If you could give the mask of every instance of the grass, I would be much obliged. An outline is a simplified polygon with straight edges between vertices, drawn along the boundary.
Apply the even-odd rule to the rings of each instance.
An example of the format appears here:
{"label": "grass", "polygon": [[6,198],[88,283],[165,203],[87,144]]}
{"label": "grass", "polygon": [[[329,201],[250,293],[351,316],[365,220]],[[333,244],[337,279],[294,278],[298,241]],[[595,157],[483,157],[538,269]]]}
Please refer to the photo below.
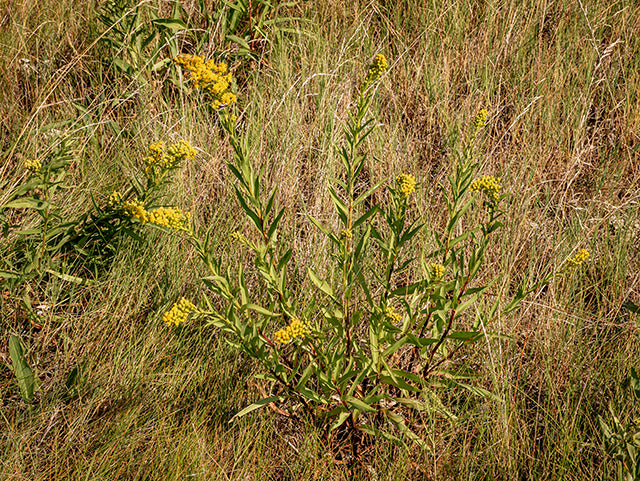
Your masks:
{"label": "grass", "polygon": [[[435,188],[452,167],[451,143],[482,106],[491,111],[484,142],[483,172],[498,175],[509,193],[508,223],[487,259],[492,271],[508,274],[494,295],[509,296],[525,277],[535,278],[580,246],[593,253],[588,265],[531,296],[514,318],[498,319],[492,330],[511,336],[510,341],[490,341],[461,360],[480,371],[484,385],[505,400],[501,403],[446,399],[464,414],[456,424],[435,416],[424,420],[432,450],[405,452],[379,439],[352,469],[323,443],[321,430],[309,423],[295,424],[267,409],[230,423],[232,415],[261,396],[252,362],[239,356],[212,330],[198,325],[169,330],[159,318],[180,295],[198,295],[200,269],[195,252],[178,238],[151,233],[145,245],[126,241],[107,272],[91,287],[79,287],[61,280],[35,281],[17,293],[0,286],[0,479],[274,479],[538,479],[614,479],[615,465],[604,453],[597,418],[613,399],[624,419],[639,415],[622,382],[640,358],[638,317],[621,305],[640,301],[639,283],[640,47],[640,7],[633,1],[604,2],[462,1],[455,2],[318,0],[289,7],[294,32],[267,41],[261,61],[240,60],[235,70],[254,162],[264,167],[267,186],[279,183],[278,201],[287,208],[283,234],[296,246],[297,272],[326,258],[323,236],[305,220],[305,212],[331,224],[333,213],[324,185],[338,168],[335,148],[365,64],[378,52],[384,52],[392,66],[371,109],[381,125],[367,144],[378,160],[368,165],[363,186],[408,171],[422,182],[414,209],[430,223],[441,223],[444,202]],[[99,2],[37,0],[0,5],[0,184],[3,190],[20,180],[23,160],[38,156],[52,145],[43,127],[57,122],[76,139],[76,159],[67,181],[77,187],[60,194],[69,214],[80,213],[93,196],[103,201],[135,167],[149,144],[159,139],[188,139],[201,154],[181,169],[171,197],[212,234],[231,261],[248,262],[228,237],[243,224],[224,162],[232,155],[215,121],[198,103],[159,79],[132,81],[114,72],[98,39],[103,30],[94,13]],[[8,354],[7,338],[18,333],[29,347],[27,359],[42,381],[32,406],[22,402]],[[51,306],[36,329],[25,316],[19,302],[25,292],[33,303]],[[183,2],[196,32],[201,21],[196,2]],[[67,387],[67,375],[80,366],[78,384]],[[169,11],[167,2],[145,2]],[[14,219],[27,226],[33,220],[28,216]]]}

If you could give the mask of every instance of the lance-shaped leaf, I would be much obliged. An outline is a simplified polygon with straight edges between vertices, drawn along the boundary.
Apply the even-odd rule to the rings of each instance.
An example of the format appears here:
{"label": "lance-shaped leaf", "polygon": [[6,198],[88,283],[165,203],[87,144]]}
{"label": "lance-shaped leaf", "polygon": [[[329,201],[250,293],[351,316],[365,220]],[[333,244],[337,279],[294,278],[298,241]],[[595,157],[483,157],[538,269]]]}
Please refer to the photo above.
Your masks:
{"label": "lance-shaped leaf", "polygon": [[26,347],[22,341],[18,336],[12,335],[9,339],[9,352],[12,362],[13,367],[18,383],[23,400],[28,403],[32,403],[34,396],[34,392],[36,384],[36,378],[34,373],[27,362],[25,356]]}
{"label": "lance-shaped leaf", "polygon": [[233,417],[229,422],[233,422],[237,418],[243,417],[247,414],[263,407],[273,402],[279,402],[284,399],[280,396],[272,396],[260,400],[246,407],[236,414]]}

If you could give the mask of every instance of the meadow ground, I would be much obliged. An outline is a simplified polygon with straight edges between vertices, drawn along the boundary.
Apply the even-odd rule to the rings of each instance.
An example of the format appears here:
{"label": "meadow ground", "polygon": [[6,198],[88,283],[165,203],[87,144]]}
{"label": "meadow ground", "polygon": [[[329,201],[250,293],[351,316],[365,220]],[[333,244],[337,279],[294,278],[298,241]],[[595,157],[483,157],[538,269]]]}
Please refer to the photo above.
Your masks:
{"label": "meadow ground", "polygon": [[[311,423],[295,423],[268,408],[229,423],[233,415],[263,395],[254,362],[230,348],[215,329],[194,323],[171,330],[160,318],[180,296],[199,298],[204,271],[192,246],[179,237],[146,230],[146,243],[124,238],[113,258],[86,285],[50,275],[35,276],[22,283],[0,280],[0,479],[13,480],[216,479],[225,480],[304,479],[615,480],[617,465],[605,452],[598,416],[608,419],[610,402],[624,423],[640,414],[640,407],[627,388],[631,368],[640,368],[640,327],[634,305],[640,304],[640,183],[640,7],[636,1],[561,0],[431,1],[412,0],[300,1],[264,10],[267,23],[260,29],[244,16],[234,34],[254,40],[250,56],[228,33],[229,6],[219,2],[185,0],[177,13],[188,29],[163,29],[145,50],[129,38],[118,49],[116,32],[97,17],[108,2],[68,0],[6,0],[0,6],[0,207],[13,187],[24,181],[24,161],[44,156],[64,134],[71,140],[74,159],[56,199],[69,219],[125,185],[153,141],[187,139],[199,153],[183,165],[170,189],[171,202],[188,211],[232,262],[251,263],[229,234],[249,226],[236,201],[226,161],[233,155],[214,115],[173,83],[175,68],[152,69],[150,48],[164,38],[153,64],[175,54],[170,49],[228,61],[237,79],[237,92],[253,164],[264,168],[265,189],[278,184],[277,202],[286,208],[281,235],[295,248],[297,282],[311,289],[304,267],[324,265],[328,248],[322,234],[307,221],[306,213],[332,224],[336,218],[325,186],[339,168],[336,147],[366,65],[381,51],[391,64],[370,110],[380,125],[365,143],[371,154],[363,173],[363,182],[375,183],[407,171],[419,180],[413,211],[431,225],[442,223],[445,202],[437,187],[456,165],[452,147],[481,107],[489,111],[489,121],[480,138],[481,172],[501,177],[506,198],[505,226],[486,255],[485,279],[501,274],[490,295],[507,299],[524,278],[537,279],[582,247],[592,254],[587,263],[530,295],[513,317],[497,317],[490,328],[506,338],[487,340],[461,353],[459,361],[480,373],[477,383],[501,398],[464,403],[444,393],[444,402],[460,416],[455,423],[435,414],[424,418],[428,449],[403,449],[380,438],[351,466]],[[10,335],[20,336],[27,349],[26,358],[40,381],[32,403],[23,402],[7,345]],[[0,242],[0,255],[9,259],[20,246],[15,230],[31,227],[37,218],[18,209],[4,209],[13,227]],[[119,2],[131,16],[137,4],[142,24],[150,24],[150,11],[167,18],[177,11],[170,1]],[[41,306],[39,318],[28,315],[27,306]],[[416,252],[431,240],[419,235]],[[117,61],[127,61],[133,70],[117,69]]]}

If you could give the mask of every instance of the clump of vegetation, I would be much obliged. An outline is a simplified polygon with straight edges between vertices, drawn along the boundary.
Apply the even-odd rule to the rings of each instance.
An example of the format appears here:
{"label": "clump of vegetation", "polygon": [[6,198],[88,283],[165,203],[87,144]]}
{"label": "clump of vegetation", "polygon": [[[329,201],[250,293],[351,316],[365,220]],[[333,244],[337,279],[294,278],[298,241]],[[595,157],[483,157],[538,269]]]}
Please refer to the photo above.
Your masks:
{"label": "clump of vegetation", "polygon": [[[638,402],[634,393],[640,348],[638,323],[640,248],[638,209],[640,101],[638,6],[630,1],[519,5],[513,3],[351,2],[336,10],[334,2],[108,0],[99,2],[34,0],[0,8],[0,248],[0,479],[437,479],[632,479],[637,473]],[[363,73],[362,58],[375,59]]]}
{"label": "clump of vegetation", "polygon": [[[249,289],[243,264],[225,266],[210,238],[190,237],[211,275],[202,279],[217,298],[206,298],[202,309],[183,298],[163,316],[167,324],[179,325],[192,315],[221,330],[229,344],[260,363],[263,371],[256,375],[269,395],[238,412],[237,418],[275,402],[284,407],[289,416],[307,415],[327,433],[346,428],[356,460],[364,432],[402,444],[405,439],[426,447],[423,417],[439,413],[452,420],[459,417],[445,406],[438,392],[462,388],[482,397],[502,400],[481,387],[468,383],[476,376],[452,360],[461,350],[494,334],[488,330],[501,304],[501,298],[489,301],[485,293],[501,277],[497,275],[485,285],[477,282],[492,235],[503,225],[501,203],[506,197],[499,179],[489,174],[473,180],[479,164],[474,142],[487,122],[488,110],[482,109],[476,116],[466,143],[457,154],[458,162],[446,185],[439,186],[447,207],[447,221],[444,230],[421,222],[411,214],[411,197],[418,186],[415,176],[400,172],[388,186],[386,202],[372,203],[372,195],[385,184],[383,180],[358,193],[356,183],[368,159],[362,142],[375,131],[374,118],[367,118],[378,81],[389,67],[386,58],[379,53],[371,64],[344,129],[345,141],[338,151],[343,171],[328,185],[328,193],[336,210],[339,226],[329,226],[309,216],[309,220],[328,238],[332,265],[325,265],[323,256],[306,269],[310,281],[318,291],[309,299],[288,282],[290,263],[296,263],[294,249],[279,237],[284,210],[275,203],[276,186],[265,196],[262,175],[256,173],[248,154],[248,143],[236,127],[237,115],[231,112],[237,97],[227,91],[232,81],[225,64],[216,65],[199,57],[177,56],[176,62],[190,71],[192,86],[205,90],[234,150],[233,160],[227,164],[238,183],[233,187],[240,206],[255,228],[252,235],[235,231],[234,242],[252,252],[254,273],[260,278],[253,292]],[[513,312],[526,296],[551,280],[551,271],[533,286],[521,288],[502,314]],[[472,192],[482,193],[484,217],[477,226],[466,222],[465,216],[477,203]],[[589,255],[584,248],[566,262],[570,268],[580,265]],[[412,240],[424,229],[434,245],[418,246]],[[413,265],[420,258],[418,271]]]}

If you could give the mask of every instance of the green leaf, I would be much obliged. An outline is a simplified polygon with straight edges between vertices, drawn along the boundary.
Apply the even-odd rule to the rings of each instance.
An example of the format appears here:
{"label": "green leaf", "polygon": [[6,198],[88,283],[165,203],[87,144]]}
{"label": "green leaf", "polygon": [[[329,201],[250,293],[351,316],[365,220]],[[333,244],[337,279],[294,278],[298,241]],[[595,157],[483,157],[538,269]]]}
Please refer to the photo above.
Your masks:
{"label": "green leaf", "polygon": [[379,379],[383,383],[388,385],[393,386],[399,389],[407,391],[418,392],[421,390],[407,383],[404,379],[400,378],[382,375]]}
{"label": "green leaf", "polygon": [[330,432],[336,429],[346,422],[349,417],[350,417],[351,413],[347,411],[344,411],[339,414],[337,419],[331,425],[329,429],[329,433]]}
{"label": "green leaf", "polygon": [[501,403],[504,401],[501,398],[487,390],[479,387],[470,385],[463,383],[455,383],[456,385],[464,388],[468,390],[474,394],[480,397],[487,399],[491,399]]}
{"label": "green leaf", "polygon": [[453,331],[446,337],[453,339],[465,341],[472,340],[476,340],[483,336],[482,332],[466,331]]}
{"label": "green leaf", "polygon": [[350,397],[346,397],[345,401],[351,408],[356,409],[363,412],[376,412],[376,409],[372,407],[368,404],[361,400],[357,398],[349,396]]}
{"label": "green leaf", "polygon": [[279,317],[280,315],[281,314],[275,313],[266,309],[265,308],[255,304],[247,304],[243,306],[243,309],[249,309],[268,317]]}
{"label": "green leaf", "polygon": [[246,407],[236,414],[233,417],[229,422],[233,422],[237,418],[243,417],[247,414],[263,407],[268,404],[272,402],[280,402],[283,398],[280,396],[271,396],[273,397],[268,397],[260,400]]}
{"label": "green leaf", "polygon": [[45,273],[46,272],[62,280],[80,285],[92,285],[96,283],[88,279],[83,278],[67,274],[62,273],[49,269],[45,269]]}
{"label": "green leaf", "polygon": [[176,32],[188,29],[187,25],[181,20],[168,18],[161,19],[156,19],[151,21],[156,25],[166,28]]}
{"label": "green leaf", "polygon": [[388,410],[383,411],[387,417],[393,422],[403,435],[410,439],[422,448],[426,448],[426,443],[419,436],[406,426],[405,420],[400,415]]}
{"label": "green leaf", "polygon": [[248,51],[252,50],[249,44],[246,40],[235,35],[226,35],[226,40],[236,43]]}
{"label": "green leaf", "polygon": [[336,302],[333,291],[330,285],[325,281],[318,278],[311,268],[307,268],[307,272],[309,277],[316,287],[329,296],[335,302]]}
{"label": "green leaf", "polygon": [[366,425],[359,425],[358,429],[374,437],[381,437],[390,441],[397,445],[402,447],[406,447],[405,446],[402,440],[385,431],[377,429],[373,427]]}
{"label": "green leaf", "polygon": [[377,205],[375,206],[374,206],[361,216],[354,222],[353,227],[354,229],[360,225],[372,216],[376,214],[376,213],[380,211],[380,209]]}
{"label": "green leaf", "polygon": [[16,375],[22,398],[25,402],[30,403],[33,401],[36,382],[36,378],[34,373],[26,361],[25,354],[26,347],[22,341],[18,336],[12,335],[9,339],[9,353],[11,358],[14,371]]}
{"label": "green leaf", "polygon": [[43,210],[52,205],[44,200],[30,197],[24,197],[19,199],[9,202],[2,207],[5,208],[31,208],[37,210]]}
{"label": "green leaf", "polygon": [[0,270],[0,278],[11,279],[18,279],[20,276],[16,273],[11,272],[2,270]]}
{"label": "green leaf", "polygon": [[376,184],[368,190],[362,194],[354,201],[354,205],[357,206],[367,198],[381,186],[385,181],[384,179]]}
{"label": "green leaf", "polygon": [[276,216],[271,225],[267,233],[267,238],[271,241],[279,223],[284,213],[285,209],[286,208],[282,208]]}

